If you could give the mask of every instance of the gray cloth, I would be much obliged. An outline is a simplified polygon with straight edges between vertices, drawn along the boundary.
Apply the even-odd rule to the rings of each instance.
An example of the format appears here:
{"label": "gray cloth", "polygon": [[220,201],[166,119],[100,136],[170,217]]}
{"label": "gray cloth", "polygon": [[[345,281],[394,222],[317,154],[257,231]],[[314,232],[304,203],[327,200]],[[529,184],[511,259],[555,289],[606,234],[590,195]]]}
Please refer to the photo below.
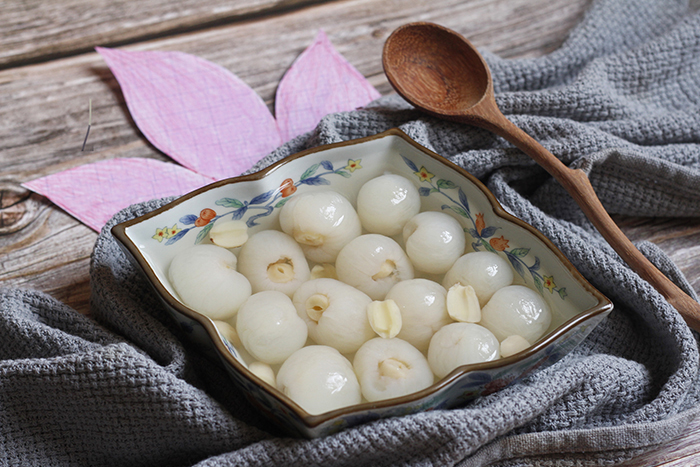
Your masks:
{"label": "gray cloth", "polygon": [[[0,294],[0,465],[84,466],[367,465],[605,465],[632,457],[683,432],[699,411],[698,338],[660,295],[621,262],[556,183],[519,151],[485,131],[425,117],[394,96],[380,99],[365,109],[327,116],[312,133],[295,139],[261,161],[257,169],[303,148],[369,135],[397,126],[422,144],[449,158],[484,180],[505,207],[546,234],[595,286],[614,301],[616,309],[578,348],[560,362],[498,392],[458,408],[377,421],[314,441],[285,438],[246,403],[219,365],[201,356],[185,342],[139,273],[127,261],[108,231],[113,224],[152,210],[166,200],[143,203],[120,212],[98,237],[91,264],[94,322],[39,292],[4,289]],[[699,216],[700,208],[700,16],[679,1],[663,0],[598,0],[561,48],[546,57],[507,61],[487,53],[500,107],[511,119],[569,165],[586,169],[603,203],[611,212],[647,216]],[[652,244],[639,247],[680,286],[693,293],[678,269]]]}

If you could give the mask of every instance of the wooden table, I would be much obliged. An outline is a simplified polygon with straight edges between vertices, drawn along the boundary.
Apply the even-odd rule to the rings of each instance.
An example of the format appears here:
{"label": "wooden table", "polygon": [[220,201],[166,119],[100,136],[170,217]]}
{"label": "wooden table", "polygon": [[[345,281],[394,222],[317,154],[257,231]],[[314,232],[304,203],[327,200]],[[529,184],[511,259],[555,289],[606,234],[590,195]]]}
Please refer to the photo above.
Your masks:
{"label": "wooden table", "polygon": [[[213,61],[235,73],[264,99],[271,109],[277,84],[290,64],[313,39],[319,29],[324,29],[336,48],[383,94],[392,93],[381,68],[381,47],[392,30],[409,21],[424,20],[440,23],[467,35],[477,47],[508,57],[533,57],[556,50],[589,6],[592,0],[355,0],[320,1],[308,0],[146,0],[142,1],[114,0],[5,0],[0,7],[0,286],[32,288],[47,292],[82,313],[89,314],[89,258],[97,234],[44,198],[20,188],[20,183],[78,165],[118,157],[144,157],[169,160],[143,138],[129,115],[117,83],[102,59],[93,50],[93,46],[125,46],[133,50],[178,50]],[[700,219],[649,219],[616,218],[632,240],[647,239],[656,243],[677,263],[700,293]],[[700,419],[687,429],[685,436],[634,461],[628,465],[700,465]],[[81,151],[87,125],[89,98],[93,108],[92,127],[87,147]],[[697,10],[700,0],[692,0]]]}

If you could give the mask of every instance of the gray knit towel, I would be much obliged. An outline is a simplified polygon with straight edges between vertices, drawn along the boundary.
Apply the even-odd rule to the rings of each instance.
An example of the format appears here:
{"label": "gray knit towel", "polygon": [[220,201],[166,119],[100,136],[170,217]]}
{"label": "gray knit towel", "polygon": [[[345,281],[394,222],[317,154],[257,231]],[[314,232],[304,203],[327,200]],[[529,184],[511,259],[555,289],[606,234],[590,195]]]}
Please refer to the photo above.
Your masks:
{"label": "gray knit towel", "polygon": [[[96,242],[91,268],[94,321],[38,292],[6,289],[0,291],[0,465],[37,466],[346,465],[351,466],[436,465],[608,465],[628,458],[680,434],[698,412],[699,387],[697,337],[659,294],[622,263],[581,214],[580,210],[547,174],[506,142],[481,130],[428,118],[391,96],[361,110],[327,116],[312,133],[291,141],[260,162],[257,169],[307,147],[370,135],[397,126],[420,143],[452,160],[483,180],[507,209],[549,236],[592,283],[615,302],[615,310],[574,352],[558,363],[500,391],[458,408],[377,421],[317,440],[287,439],[250,407],[219,366],[191,349],[164,311],[140,273],[129,264],[109,232],[110,226],[161,206],[166,200],[147,202],[122,211],[105,228]],[[613,213],[643,216],[700,216],[700,15],[676,0],[595,0],[588,14],[558,51],[537,59],[506,60],[487,54],[500,107],[505,114],[568,165],[585,169],[605,206]],[[652,244],[639,247],[682,287],[692,292],[679,270]]]}

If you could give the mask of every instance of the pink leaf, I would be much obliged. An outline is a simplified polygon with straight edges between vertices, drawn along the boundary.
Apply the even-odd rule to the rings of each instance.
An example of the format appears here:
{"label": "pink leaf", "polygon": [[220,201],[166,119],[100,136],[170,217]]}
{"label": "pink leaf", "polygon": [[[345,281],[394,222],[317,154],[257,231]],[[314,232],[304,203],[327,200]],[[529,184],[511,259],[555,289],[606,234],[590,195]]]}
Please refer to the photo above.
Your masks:
{"label": "pink leaf", "polygon": [[380,96],[379,92],[343,57],[334,48],[324,32],[320,31],[315,40],[296,60],[281,80],[276,95],[276,106],[275,110],[281,137],[286,141],[314,128],[324,115],[329,113],[352,110],[365,105]]}
{"label": "pink leaf", "polygon": [[200,58],[180,52],[130,51],[102,48],[97,49],[109,66],[119,83],[131,115],[138,127],[152,144],[181,164],[201,174],[220,179],[238,175],[252,166],[258,160],[281,144],[275,120],[260,97],[249,87],[226,69]]}
{"label": "pink leaf", "polygon": [[176,164],[141,158],[117,158],[76,167],[24,183],[24,187],[47,197],[54,203],[82,222],[97,231],[118,211],[132,204],[158,198],[181,195],[212,182],[210,178],[197,174]]}

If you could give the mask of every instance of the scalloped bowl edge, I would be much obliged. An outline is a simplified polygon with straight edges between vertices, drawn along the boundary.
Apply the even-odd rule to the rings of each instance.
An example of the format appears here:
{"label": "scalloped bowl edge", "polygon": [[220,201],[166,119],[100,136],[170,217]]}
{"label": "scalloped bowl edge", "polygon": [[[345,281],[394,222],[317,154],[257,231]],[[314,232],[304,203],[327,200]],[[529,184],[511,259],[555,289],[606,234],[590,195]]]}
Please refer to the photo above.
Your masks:
{"label": "scalloped bowl edge", "polygon": [[[112,232],[127,257],[145,276],[166,308],[190,339],[207,354],[221,361],[229,375],[258,410],[290,435],[310,438],[325,436],[346,428],[378,419],[458,406],[474,398],[492,393],[537,370],[553,364],[577,346],[613,309],[612,302],[590,284],[551,241],[533,227],[505,211],[490,191],[473,175],[416,142],[399,129],[395,128],[376,135],[318,147],[292,155],[256,173],[219,181],[189,193],[156,210],[113,227]],[[196,226],[192,221],[201,208],[210,207],[227,211],[213,219],[239,215],[253,225],[251,231],[274,227],[279,208],[294,191],[330,187],[341,192],[354,203],[354,194],[364,181],[385,172],[394,172],[413,179],[422,194],[423,209],[449,211],[462,223],[474,249],[494,250],[507,258],[522,282],[540,291],[557,316],[547,334],[531,347],[513,356],[490,362],[462,366],[428,388],[406,396],[373,403],[365,403],[316,415],[307,412],[281,392],[253,375],[241,361],[237,349],[222,336],[212,320],[181,303],[167,281],[167,265],[176,251],[203,239],[206,226]]]}

